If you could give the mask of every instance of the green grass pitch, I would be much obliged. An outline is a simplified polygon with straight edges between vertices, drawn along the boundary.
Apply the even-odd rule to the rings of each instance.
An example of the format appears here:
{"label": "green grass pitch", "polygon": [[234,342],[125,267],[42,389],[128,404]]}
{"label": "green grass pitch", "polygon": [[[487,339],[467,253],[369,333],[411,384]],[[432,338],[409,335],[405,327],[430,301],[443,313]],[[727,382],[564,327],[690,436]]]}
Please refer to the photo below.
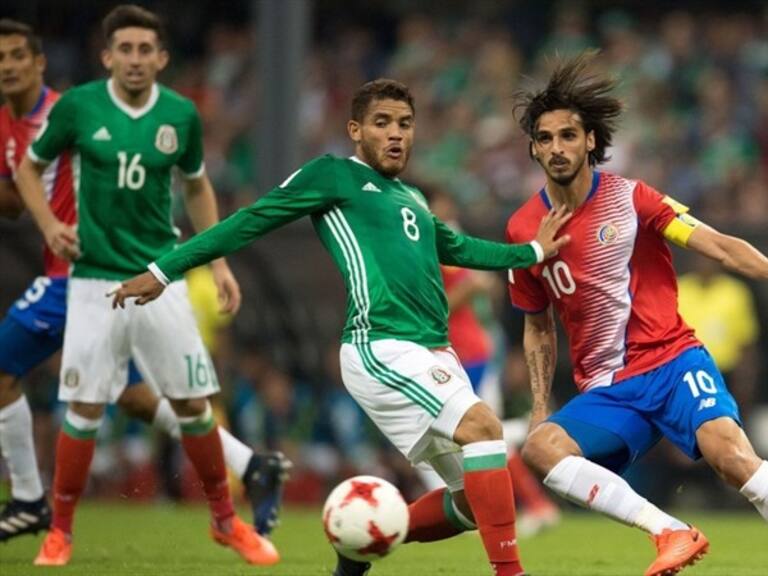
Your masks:
{"label": "green grass pitch", "polygon": [[[89,502],[78,511],[74,554],[70,565],[63,568],[35,568],[31,564],[43,535],[27,536],[0,546],[0,574],[4,576],[55,575],[100,576],[237,576],[254,575],[295,576],[330,575],[334,556],[323,535],[319,509],[289,509],[283,513],[283,523],[273,537],[284,559],[277,566],[261,568],[246,565],[230,551],[214,544],[207,536],[207,515],[204,507],[176,507],[169,505],[116,505]],[[616,524],[594,514],[571,514],[566,516],[560,526],[535,538],[520,540],[525,568],[535,576],[640,576],[654,557],[652,545],[642,533]],[[682,573],[688,576],[765,576],[768,572],[768,525],[755,513],[724,515],[685,514],[685,519],[696,523],[711,539],[711,552],[702,562]],[[371,576],[490,576],[479,538],[472,533],[445,542],[405,545],[373,567]]]}

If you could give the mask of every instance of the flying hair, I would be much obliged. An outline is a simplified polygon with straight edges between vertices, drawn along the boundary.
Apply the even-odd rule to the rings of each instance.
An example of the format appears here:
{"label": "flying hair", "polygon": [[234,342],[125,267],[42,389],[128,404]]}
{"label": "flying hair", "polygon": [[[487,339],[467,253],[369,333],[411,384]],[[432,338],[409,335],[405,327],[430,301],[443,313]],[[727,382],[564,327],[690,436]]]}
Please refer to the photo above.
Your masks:
{"label": "flying hair", "polygon": [[612,137],[617,127],[618,120],[624,108],[622,103],[613,93],[618,83],[614,77],[594,71],[592,67],[598,54],[597,50],[589,50],[569,59],[556,58],[554,69],[545,88],[537,91],[521,90],[514,95],[514,115],[522,130],[533,140],[538,124],[539,119],[543,114],[557,110],[571,110],[579,115],[585,131],[594,133],[596,147],[589,154],[589,162],[591,166],[602,163],[611,158],[605,154],[612,143]]}

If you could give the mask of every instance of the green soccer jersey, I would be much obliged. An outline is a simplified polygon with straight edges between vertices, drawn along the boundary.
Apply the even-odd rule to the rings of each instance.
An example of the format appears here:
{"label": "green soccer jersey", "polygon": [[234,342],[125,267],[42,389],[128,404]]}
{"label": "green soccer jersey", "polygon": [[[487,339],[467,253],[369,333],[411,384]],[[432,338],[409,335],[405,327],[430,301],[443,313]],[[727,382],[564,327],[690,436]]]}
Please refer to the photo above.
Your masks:
{"label": "green soccer jersey", "polygon": [[500,269],[530,266],[536,262],[535,250],[529,245],[510,245],[477,239],[454,232],[431,213],[423,196],[416,188],[382,175],[356,158],[342,159],[324,155],[310,162],[252,205],[241,210],[156,261],[150,268],[165,279],[177,277],[186,270],[238,249],[271,230],[305,215],[310,215],[318,235],[344,277],[347,290],[347,316],[342,342],[357,344],[388,338],[412,341],[428,347],[446,346],[448,307],[438,263],[481,269]]}
{"label": "green soccer jersey", "polygon": [[78,222],[81,256],[73,265],[72,276],[123,280],[144,270],[147,262],[157,258],[175,247],[178,234],[171,217],[171,176],[173,167],[177,165],[184,177],[199,177],[203,172],[202,133],[200,119],[192,102],[169,89],[155,83],[147,104],[141,109],[131,108],[118,99],[110,82],[102,79],[67,91],[52,108],[46,124],[28,150],[30,157],[37,162],[49,162],[66,151],[73,155],[73,178],[77,200]]}

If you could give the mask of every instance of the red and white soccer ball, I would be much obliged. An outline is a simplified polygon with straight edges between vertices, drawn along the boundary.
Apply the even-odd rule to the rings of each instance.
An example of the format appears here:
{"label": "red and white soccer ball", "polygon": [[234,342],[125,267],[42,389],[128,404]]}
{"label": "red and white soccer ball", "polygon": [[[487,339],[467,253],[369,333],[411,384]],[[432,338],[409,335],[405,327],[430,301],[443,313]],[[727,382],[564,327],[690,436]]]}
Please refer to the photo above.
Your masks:
{"label": "red and white soccer ball", "polygon": [[407,534],[409,521],[409,513],[407,505],[398,489],[386,480],[372,476],[356,476],[341,482],[328,496],[323,509],[323,524],[327,538],[340,554],[350,559],[362,561],[372,561],[387,555],[401,543]]}

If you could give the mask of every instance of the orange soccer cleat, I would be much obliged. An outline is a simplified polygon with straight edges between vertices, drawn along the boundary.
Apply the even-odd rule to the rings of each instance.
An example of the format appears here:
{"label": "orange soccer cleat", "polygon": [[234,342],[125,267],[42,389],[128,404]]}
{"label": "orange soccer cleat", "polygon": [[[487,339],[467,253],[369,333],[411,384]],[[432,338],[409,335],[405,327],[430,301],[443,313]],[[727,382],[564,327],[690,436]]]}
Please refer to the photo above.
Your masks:
{"label": "orange soccer cleat", "polygon": [[34,565],[41,566],[62,566],[68,564],[71,557],[72,549],[71,536],[57,528],[52,528],[48,533],[45,538],[38,554],[34,561]]}
{"label": "orange soccer cleat", "polygon": [[647,570],[644,576],[671,576],[677,574],[685,567],[693,564],[704,556],[708,551],[709,543],[705,535],[692,526],[685,530],[675,530],[665,529],[660,535],[651,537],[657,549],[657,557]]}
{"label": "orange soccer cleat", "polygon": [[235,516],[232,520],[231,531],[225,532],[212,525],[211,530],[211,537],[222,546],[228,546],[234,550],[250,564],[265,565],[276,564],[280,559],[279,554],[271,542],[257,533],[254,528]]}

